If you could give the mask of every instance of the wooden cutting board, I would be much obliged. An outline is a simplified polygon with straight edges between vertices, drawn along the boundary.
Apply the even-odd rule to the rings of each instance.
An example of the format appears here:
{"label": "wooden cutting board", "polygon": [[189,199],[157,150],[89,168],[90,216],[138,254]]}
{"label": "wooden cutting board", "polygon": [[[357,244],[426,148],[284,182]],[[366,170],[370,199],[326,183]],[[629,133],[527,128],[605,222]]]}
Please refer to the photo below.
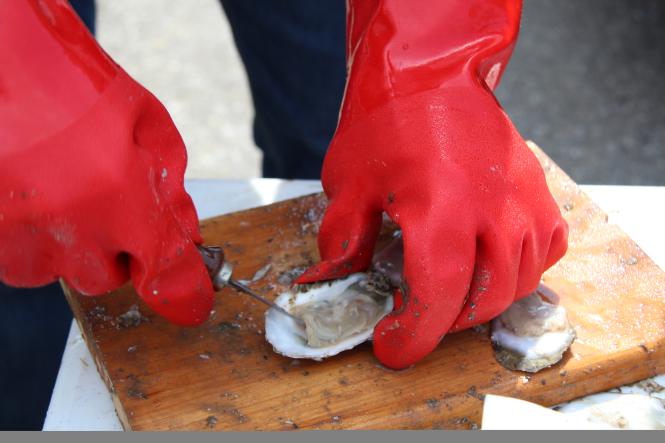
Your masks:
{"label": "wooden cutting board", "polygon": [[[543,276],[546,284],[560,294],[577,332],[577,339],[560,364],[534,375],[506,370],[494,360],[488,330],[471,330],[446,336],[436,351],[412,368],[397,372],[379,367],[368,344],[322,362],[290,360],[274,353],[263,337],[263,306],[228,289],[217,293],[213,315],[200,328],[177,328],[151,313],[129,285],[102,297],[85,297],[68,288],[64,289],[100,373],[111,393],[122,424],[128,430],[165,430],[170,429],[215,430],[476,428],[480,422],[483,396],[488,393],[517,397],[549,406],[665,372],[665,274],[617,227],[607,223],[607,217],[542,151],[532,145],[546,172],[549,185],[570,226],[570,250],[564,259]],[[267,275],[249,285],[271,298],[287,288],[292,278],[288,271],[303,268],[317,261],[316,234],[325,205],[325,196],[313,195],[202,221],[202,228],[207,244],[224,244],[228,258],[236,265],[236,278],[249,278],[270,263]],[[137,326],[123,326],[118,317],[136,304],[143,318]],[[381,238],[385,240],[391,228],[386,225]]]}

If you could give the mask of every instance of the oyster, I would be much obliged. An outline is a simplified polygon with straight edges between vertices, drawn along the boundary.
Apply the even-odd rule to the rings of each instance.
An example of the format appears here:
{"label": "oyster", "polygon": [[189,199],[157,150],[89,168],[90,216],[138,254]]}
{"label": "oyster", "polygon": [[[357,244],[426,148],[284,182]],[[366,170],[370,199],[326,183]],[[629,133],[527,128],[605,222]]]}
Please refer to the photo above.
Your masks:
{"label": "oyster", "polygon": [[338,354],[370,339],[377,322],[393,309],[392,288],[383,275],[372,273],[356,273],[342,279],[306,286],[304,291],[296,289],[282,294],[275,299],[276,304],[304,321],[305,327],[274,309],[267,310],[265,316],[265,337],[277,353],[294,358],[306,358],[318,360]]}
{"label": "oyster", "polygon": [[552,291],[541,284],[534,293],[514,303],[498,317],[491,321],[491,339],[497,361],[508,369],[529,372],[537,372],[558,362],[574,340],[576,334],[569,322],[564,307],[559,304],[559,297]]}

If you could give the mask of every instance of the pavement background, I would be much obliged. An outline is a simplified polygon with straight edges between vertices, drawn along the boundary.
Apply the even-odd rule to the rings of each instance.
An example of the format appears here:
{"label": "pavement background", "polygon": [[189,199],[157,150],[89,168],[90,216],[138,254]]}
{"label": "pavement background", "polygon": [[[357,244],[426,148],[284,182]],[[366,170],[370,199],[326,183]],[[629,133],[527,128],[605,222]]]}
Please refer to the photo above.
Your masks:
{"label": "pavement background", "polygon": [[[578,182],[604,184],[665,185],[665,0],[525,0],[520,40],[497,95],[523,136],[534,140]],[[251,138],[250,126],[253,113],[243,67],[235,49],[229,26],[217,0],[189,0],[185,3],[162,0],[98,0],[98,38],[106,50],[129,72],[162,100],[171,113],[187,144],[190,160],[186,175],[190,178],[243,178],[259,176],[260,155]]]}
{"label": "pavement background", "polygon": [[641,185],[665,185],[665,0],[525,0],[520,40],[497,95],[523,136],[533,139],[578,183]]}
{"label": "pavement background", "polygon": [[253,111],[244,69],[236,50],[227,20],[217,0],[194,0],[180,1],[158,0],[97,0],[97,38],[108,53],[131,75],[157,96],[169,111],[187,146],[189,160],[186,174],[187,178],[244,178],[260,176],[260,152],[254,145],[251,134],[251,122]]}

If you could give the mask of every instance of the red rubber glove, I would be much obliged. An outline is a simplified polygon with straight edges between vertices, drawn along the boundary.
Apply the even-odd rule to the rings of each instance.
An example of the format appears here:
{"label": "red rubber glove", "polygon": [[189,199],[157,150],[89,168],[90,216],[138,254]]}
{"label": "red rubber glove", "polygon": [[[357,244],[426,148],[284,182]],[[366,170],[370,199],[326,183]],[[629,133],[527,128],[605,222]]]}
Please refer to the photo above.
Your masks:
{"label": "red rubber glove", "polygon": [[38,286],[62,278],[72,287],[85,294],[101,294],[115,289],[131,278],[138,293],[157,313],[178,324],[189,325],[200,323],[208,317],[213,301],[212,285],[195,243],[201,242],[195,209],[183,186],[186,155],[184,144],[168,113],[158,100],[131,78],[104,53],[66,2],[54,0],[28,1],[0,2],[0,185],[0,280],[12,286]]}
{"label": "red rubber glove", "polygon": [[323,185],[330,202],[318,236],[322,262],[308,270],[298,281],[302,283],[339,277],[369,268],[383,210],[402,228],[404,241],[404,289],[397,310],[382,320],[374,331],[374,353],[385,366],[402,369],[429,355],[446,333],[483,323],[503,312],[511,303],[535,289],[543,272],[564,255],[567,247],[567,226],[547,187],[541,167],[491,93],[503,72],[516,40],[522,3],[515,0],[375,0],[352,0],[348,2],[347,37],[348,81],[338,127],[323,166]]}

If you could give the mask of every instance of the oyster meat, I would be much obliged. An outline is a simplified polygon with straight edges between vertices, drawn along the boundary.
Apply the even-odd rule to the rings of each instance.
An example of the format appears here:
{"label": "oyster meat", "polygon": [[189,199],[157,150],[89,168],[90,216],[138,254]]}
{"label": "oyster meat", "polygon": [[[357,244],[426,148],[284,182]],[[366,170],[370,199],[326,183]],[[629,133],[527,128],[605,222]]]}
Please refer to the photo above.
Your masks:
{"label": "oyster meat", "polygon": [[544,285],[540,285],[536,291],[528,296],[514,303],[498,317],[491,321],[491,339],[497,361],[508,369],[529,372],[537,372],[558,362],[572,343],[575,337],[575,332],[568,320],[565,308],[559,304],[559,297]]}
{"label": "oyster meat", "polygon": [[320,360],[352,348],[370,339],[374,328],[380,319],[393,310],[392,287],[380,273],[356,273],[342,279],[311,285],[284,293],[275,299],[276,304],[304,321],[304,327],[289,317],[273,309],[267,310],[265,316],[265,337],[277,353],[294,358],[306,358]]}

